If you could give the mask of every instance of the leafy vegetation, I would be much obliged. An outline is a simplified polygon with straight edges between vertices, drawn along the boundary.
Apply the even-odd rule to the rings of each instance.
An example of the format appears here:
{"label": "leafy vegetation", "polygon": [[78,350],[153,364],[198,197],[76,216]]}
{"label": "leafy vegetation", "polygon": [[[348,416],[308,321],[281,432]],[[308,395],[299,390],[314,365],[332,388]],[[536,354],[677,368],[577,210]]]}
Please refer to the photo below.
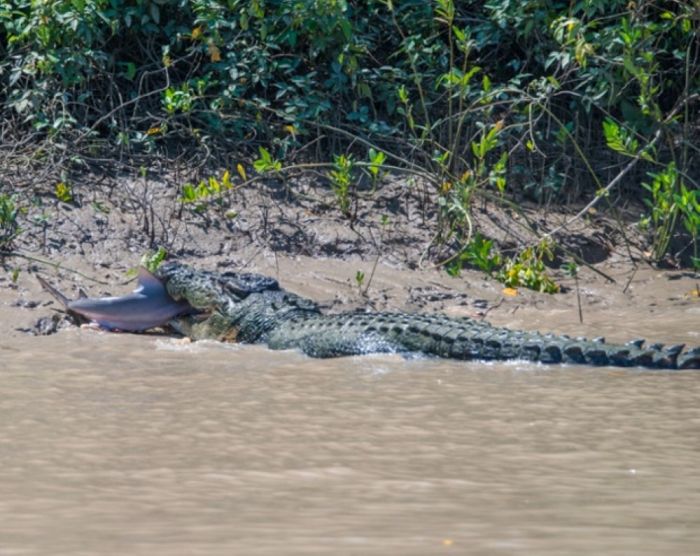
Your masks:
{"label": "leafy vegetation", "polygon": [[70,185],[66,184],[65,182],[61,181],[56,184],[55,189],[55,195],[58,200],[65,203],[70,203],[73,199],[72,191]]}
{"label": "leafy vegetation", "polygon": [[143,253],[140,260],[139,267],[129,269],[126,274],[128,278],[134,279],[138,274],[140,266],[152,273],[154,273],[167,258],[168,254],[167,250],[162,246],[160,246],[154,251],[149,250]]}
{"label": "leafy vegetation", "polygon": [[14,240],[20,235],[21,231],[18,221],[18,217],[20,213],[20,209],[16,204],[16,198],[4,194],[0,194],[0,250],[5,251],[12,249]]}
{"label": "leafy vegetation", "polygon": [[[608,0],[580,2],[412,0],[226,0],[57,0],[49,2],[7,0],[0,5],[0,135],[2,144],[23,146],[1,152],[3,166],[10,168],[23,156],[33,164],[51,164],[62,177],[95,165],[105,157],[136,161],[148,156],[176,156],[185,151],[204,165],[230,167],[229,153],[256,158],[256,172],[277,177],[302,159],[324,166],[339,212],[351,221],[356,211],[358,170],[367,173],[374,191],[386,171],[416,174],[432,187],[439,230],[435,242],[457,254],[452,269],[469,262],[493,272],[497,266],[473,231],[472,212],[475,197],[510,203],[523,201],[614,203],[620,198],[645,200],[646,208],[641,223],[648,230],[653,262],[674,258],[698,264],[699,204],[700,21],[695,3],[673,0],[667,2]],[[217,176],[181,186],[181,202],[199,212],[219,203],[228,186]],[[540,247],[524,244],[503,278],[546,290],[553,288],[529,277],[544,259]],[[63,177],[53,193],[61,202],[70,202],[76,193]]]}
{"label": "leafy vegetation", "polygon": [[155,252],[147,252],[143,255],[141,259],[140,264],[150,272],[155,272],[158,268],[164,261],[167,257],[168,254],[166,249],[160,245]]}
{"label": "leafy vegetation", "polygon": [[561,289],[547,273],[544,260],[554,257],[547,242],[543,242],[536,246],[526,248],[515,257],[507,260],[504,265],[499,271],[499,278],[506,286],[511,288],[524,287],[545,293],[556,293]]}
{"label": "leafy vegetation", "polygon": [[651,183],[642,183],[643,187],[650,193],[645,202],[649,208],[650,216],[642,221],[643,226],[650,226],[653,232],[652,253],[653,260],[660,260],[666,253],[678,220],[680,219],[684,227],[692,237],[694,266],[699,267],[697,242],[700,231],[700,191],[688,189],[679,175],[675,163],[671,162],[661,171],[654,173],[650,173]]}
{"label": "leafy vegetation", "polygon": [[334,158],[333,169],[329,171],[328,175],[330,179],[332,189],[335,194],[340,211],[346,216],[350,218],[352,217],[351,195],[354,184],[352,173],[353,167],[353,162],[352,157],[343,155],[336,155]]}
{"label": "leafy vegetation", "polygon": [[[515,289],[519,287],[523,287],[546,293],[556,293],[561,289],[549,275],[546,268],[545,261],[554,258],[549,242],[542,242],[534,247],[528,247],[513,257],[505,257],[495,249],[493,240],[489,240],[477,233],[473,238],[455,258],[446,264],[446,271],[453,276],[458,276],[463,267],[470,266],[481,270],[491,275],[495,275],[506,287]],[[566,268],[572,268],[570,263]]]}
{"label": "leafy vegetation", "polygon": [[231,173],[226,169],[219,180],[214,176],[210,176],[206,179],[200,180],[198,184],[185,183],[182,187],[181,202],[193,206],[196,212],[202,212],[206,210],[208,203],[212,201],[216,202],[221,206],[225,205],[223,196],[225,192],[232,190],[234,186],[231,180]]}
{"label": "leafy vegetation", "polygon": [[490,274],[502,266],[502,256],[498,253],[494,252],[494,242],[485,238],[478,233],[476,233],[473,238],[454,259],[445,265],[446,270],[450,275],[457,276],[462,268],[466,266],[472,266]]}

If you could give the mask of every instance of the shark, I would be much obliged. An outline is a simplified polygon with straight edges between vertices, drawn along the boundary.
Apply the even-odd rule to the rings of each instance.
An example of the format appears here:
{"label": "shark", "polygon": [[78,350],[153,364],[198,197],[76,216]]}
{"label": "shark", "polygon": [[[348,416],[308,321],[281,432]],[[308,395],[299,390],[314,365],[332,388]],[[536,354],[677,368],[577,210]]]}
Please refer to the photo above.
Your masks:
{"label": "shark", "polygon": [[185,301],[176,301],[168,293],[162,281],[142,266],[138,271],[136,288],[132,293],[122,296],[92,298],[86,296],[82,291],[78,299],[71,300],[37,274],[40,284],[65,307],[68,313],[94,323],[107,330],[114,331],[139,332],[163,325],[175,317],[184,314],[193,312],[192,307]]}

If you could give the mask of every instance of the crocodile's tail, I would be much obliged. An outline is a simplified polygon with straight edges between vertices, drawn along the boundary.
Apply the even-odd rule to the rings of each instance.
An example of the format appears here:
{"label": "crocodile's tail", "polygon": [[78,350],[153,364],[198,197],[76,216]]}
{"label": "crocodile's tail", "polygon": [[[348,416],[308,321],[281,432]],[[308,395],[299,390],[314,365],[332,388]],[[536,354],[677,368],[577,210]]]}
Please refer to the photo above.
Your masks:
{"label": "crocodile's tail", "polygon": [[565,335],[543,334],[538,332],[518,331],[493,326],[486,322],[469,319],[445,319],[438,316],[439,325],[445,332],[436,338],[434,334],[427,351],[443,357],[490,359],[524,359],[549,363],[570,363],[600,366],[642,367],[664,369],[687,369],[700,368],[700,346],[683,352],[684,344],[665,347],[658,343],[645,345],[645,340],[638,339],[622,344],[608,344],[603,337],[591,339],[570,337]]}
{"label": "crocodile's tail", "polygon": [[687,369],[700,368],[700,347],[683,352],[683,344],[664,348],[661,344],[652,344],[645,347],[643,340],[635,340],[623,345],[606,343],[603,338],[589,339],[513,330],[493,326],[486,322],[465,318],[452,318],[441,315],[425,315],[398,313],[346,313],[341,315],[315,316],[288,321],[271,340],[271,348],[300,347],[307,354],[318,357],[328,357],[376,352],[420,352],[448,358],[496,360],[521,359],[552,363],[568,363],[630,367],[635,366],[665,369]]}

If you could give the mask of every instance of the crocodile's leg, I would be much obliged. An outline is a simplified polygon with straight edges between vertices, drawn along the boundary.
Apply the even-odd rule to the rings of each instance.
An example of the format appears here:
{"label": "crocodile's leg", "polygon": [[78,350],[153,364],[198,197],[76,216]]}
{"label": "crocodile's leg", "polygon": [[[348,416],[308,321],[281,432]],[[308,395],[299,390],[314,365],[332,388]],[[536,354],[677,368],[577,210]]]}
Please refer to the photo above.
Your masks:
{"label": "crocodile's leg", "polygon": [[522,359],[553,363],[567,362],[593,365],[638,366],[653,368],[700,368],[700,348],[682,353],[682,346],[673,346],[663,350],[658,344],[645,348],[642,340],[623,345],[605,343],[602,339],[592,340],[578,339],[535,332],[517,331],[492,326],[485,322],[466,318],[456,319],[440,315],[423,315],[396,313],[345,313],[336,315],[314,315],[289,319],[276,326],[266,338],[269,346],[274,349],[286,349],[297,348],[314,357],[329,357],[384,352],[417,352],[458,359]]}

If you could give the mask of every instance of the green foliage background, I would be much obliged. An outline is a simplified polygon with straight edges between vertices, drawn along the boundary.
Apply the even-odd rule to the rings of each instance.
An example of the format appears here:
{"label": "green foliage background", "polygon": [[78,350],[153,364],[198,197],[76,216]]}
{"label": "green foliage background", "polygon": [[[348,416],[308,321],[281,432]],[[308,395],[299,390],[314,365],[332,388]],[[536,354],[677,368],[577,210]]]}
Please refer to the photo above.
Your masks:
{"label": "green foliage background", "polygon": [[[574,201],[597,194],[624,169],[626,175],[614,192],[642,197],[647,173],[673,172],[669,200],[684,192],[691,214],[698,202],[700,66],[700,5],[699,1],[558,0],[489,0],[485,2],[422,0],[3,0],[0,4],[0,140],[17,153],[65,167],[90,164],[97,160],[154,154],[173,155],[186,150],[225,163],[230,152],[255,154],[264,145],[278,160],[302,156],[325,161],[371,147],[387,152],[392,166],[419,168],[432,178],[453,230],[465,225],[464,211],[476,190],[539,200]],[[667,225],[676,214],[651,220],[649,225]]]}

